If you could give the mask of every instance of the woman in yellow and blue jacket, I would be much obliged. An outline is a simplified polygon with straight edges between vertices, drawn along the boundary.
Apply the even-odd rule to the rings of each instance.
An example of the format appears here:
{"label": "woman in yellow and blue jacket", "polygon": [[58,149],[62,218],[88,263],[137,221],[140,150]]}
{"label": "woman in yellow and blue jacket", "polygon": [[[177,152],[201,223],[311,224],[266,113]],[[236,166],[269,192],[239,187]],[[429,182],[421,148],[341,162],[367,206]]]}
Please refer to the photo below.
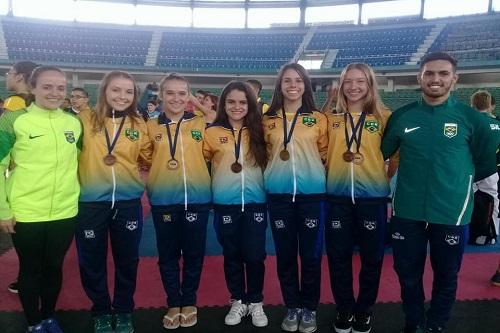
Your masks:
{"label": "woman in yellow and blue jacket", "polygon": [[232,81],[223,89],[216,117],[214,123],[207,128],[204,143],[204,153],[207,161],[211,162],[213,202],[215,206],[215,216],[214,223],[218,239],[223,248],[224,260],[224,271],[227,285],[231,295],[231,309],[224,319],[227,325],[239,324],[243,316],[250,315],[254,326],[260,327],[267,326],[268,320],[263,310],[263,288],[265,267],[264,262],[266,256],[265,247],[265,234],[267,223],[266,194],[264,188],[263,173],[267,160],[260,110],[254,94],[250,86],[242,82]]}
{"label": "woman in yellow and blue jacket", "polygon": [[[149,138],[154,146],[153,157],[147,184],[147,190],[152,209],[153,221],[155,226],[161,278],[167,297],[168,311],[163,320],[163,326],[167,329],[174,329],[180,326],[189,327],[197,324],[197,314],[196,301],[205,252],[207,222],[212,198],[210,184],[210,177],[203,153],[203,144],[206,126],[203,117],[186,112],[186,108],[189,97],[189,84],[185,78],[174,73],[163,79],[159,86],[163,109],[159,117],[148,121]],[[182,256],[183,261],[182,270],[179,263]]]}
{"label": "woman in yellow and blue jacket", "polygon": [[[350,64],[342,71],[338,92],[338,100],[336,110],[327,112],[329,137],[327,168],[328,222],[325,228],[325,239],[330,271],[330,283],[337,307],[337,314],[334,325],[335,332],[369,332],[371,328],[371,308],[375,302],[377,296],[384,253],[384,240],[387,215],[387,198],[390,192],[385,163],[380,148],[381,140],[390,111],[385,108],[379,97],[375,76],[371,68],[365,64]],[[352,255],[355,244],[359,246],[361,259],[360,290],[357,301],[354,297],[352,281]]]}
{"label": "woman in yellow and blue jacket", "polygon": [[[97,104],[94,111],[87,110],[79,114],[84,130],[82,150],[79,163],[79,177],[81,188],[76,238],[82,284],[87,295],[92,302],[92,310],[95,332],[104,333],[115,333],[130,333],[134,330],[131,315],[134,308],[134,296],[139,258],[139,243],[141,238],[143,221],[141,199],[144,189],[144,185],[139,173],[139,163],[150,163],[152,149],[145,123],[137,112],[138,90],[132,75],[121,71],[114,71],[107,74],[100,84]],[[113,301],[108,290],[107,277],[107,262],[108,238],[110,239],[115,268],[115,287]]]}
{"label": "woman in yellow and blue jacket", "polygon": [[[323,202],[326,188],[325,167],[326,155],[328,142],[326,117],[315,109],[311,83],[304,68],[297,64],[291,63],[284,66],[279,72],[270,109],[263,117],[264,134],[269,160],[264,174],[265,188],[268,195],[270,222],[276,249],[278,275],[285,304],[288,310],[280,328],[286,331],[312,332],[316,330],[316,311],[319,300],[322,249],[323,243],[324,217]],[[297,253],[301,260],[301,282],[299,279]]]}

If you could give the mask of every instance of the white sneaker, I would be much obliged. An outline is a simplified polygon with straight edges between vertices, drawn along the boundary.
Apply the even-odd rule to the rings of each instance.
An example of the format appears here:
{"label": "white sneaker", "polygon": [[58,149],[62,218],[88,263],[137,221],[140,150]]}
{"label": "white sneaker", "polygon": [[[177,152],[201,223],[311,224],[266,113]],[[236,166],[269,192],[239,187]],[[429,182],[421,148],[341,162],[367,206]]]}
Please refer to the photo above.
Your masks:
{"label": "white sneaker", "polygon": [[261,302],[257,303],[251,303],[248,307],[248,312],[249,314],[252,318],[252,324],[257,327],[264,327],[268,325],[268,319],[263,309],[263,304],[264,303]]}
{"label": "white sneaker", "polygon": [[231,308],[228,313],[225,317],[225,324],[231,326],[236,325],[240,323],[242,318],[248,314],[248,308],[246,304],[243,304],[241,300],[232,300],[231,303]]}

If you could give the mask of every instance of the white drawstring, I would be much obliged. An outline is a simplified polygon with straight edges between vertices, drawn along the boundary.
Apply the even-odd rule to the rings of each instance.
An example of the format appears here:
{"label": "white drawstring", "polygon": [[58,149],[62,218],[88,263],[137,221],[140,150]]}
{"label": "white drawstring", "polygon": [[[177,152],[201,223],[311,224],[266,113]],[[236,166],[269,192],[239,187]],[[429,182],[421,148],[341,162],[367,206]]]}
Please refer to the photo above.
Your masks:
{"label": "white drawstring", "polygon": [[[184,193],[184,201],[185,209],[187,212],[188,204],[187,185],[186,173],[185,162],[184,153],[183,142],[183,138],[182,133],[179,133],[180,140],[181,146],[181,151],[182,169],[183,173]],[[178,122],[177,126],[180,126],[183,119],[181,118],[182,119]]]}
{"label": "white drawstring", "polygon": [[[113,209],[114,208],[115,200],[116,182],[116,179],[114,165],[111,166],[113,185],[112,196],[112,200],[111,209]],[[112,113],[113,132],[113,137],[112,135],[113,141],[116,135],[116,130],[115,115],[115,111],[113,108]]]}

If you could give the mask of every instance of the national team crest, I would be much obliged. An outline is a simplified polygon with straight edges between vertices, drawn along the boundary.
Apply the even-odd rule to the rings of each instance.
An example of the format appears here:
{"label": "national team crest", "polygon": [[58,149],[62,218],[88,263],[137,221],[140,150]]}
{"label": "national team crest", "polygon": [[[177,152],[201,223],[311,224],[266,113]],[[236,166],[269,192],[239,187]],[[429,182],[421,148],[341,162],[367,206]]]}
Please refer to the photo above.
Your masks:
{"label": "national team crest", "polygon": [[125,130],[125,136],[131,141],[137,141],[139,139],[140,135],[138,130],[132,129],[131,130],[130,128]]}
{"label": "national team crest", "polygon": [[456,123],[445,123],[444,126],[444,135],[449,138],[455,137],[456,136],[458,131],[458,127]]}
{"label": "national team crest", "polygon": [[197,130],[191,130],[191,135],[194,140],[198,142],[200,142],[202,139],[202,135],[201,131]]}
{"label": "national team crest", "polygon": [[378,131],[379,129],[379,124],[377,121],[369,120],[371,121],[366,121],[364,125],[364,128],[371,133],[374,133]]}
{"label": "national team crest", "polygon": [[161,142],[163,137],[164,136],[160,133],[156,135],[155,136],[155,142]]}
{"label": "national team crest", "polygon": [[126,224],[126,228],[131,231],[132,231],[138,228],[138,220],[134,220],[136,221],[127,221]]}
{"label": "national team crest", "polygon": [[66,131],[64,132],[66,139],[66,141],[70,143],[74,143],[75,141],[74,132],[72,131]]}
{"label": "national team crest", "polygon": [[366,221],[365,219],[364,224],[364,226],[366,229],[371,231],[372,230],[376,229],[376,221]]}
{"label": "national team crest", "polygon": [[447,235],[445,236],[445,240],[449,245],[453,246],[459,244],[460,240],[460,236],[456,235]]}
{"label": "national team crest", "polygon": [[264,213],[254,213],[254,220],[259,223],[261,223],[264,219]]}
{"label": "national team crest", "polygon": [[316,118],[312,117],[304,116],[302,119],[302,123],[307,126],[310,127],[314,126],[315,125],[317,121]]}
{"label": "national team crest", "polygon": [[197,213],[191,212],[186,212],[186,220],[189,222],[195,222],[197,219]]}
{"label": "national team crest", "polygon": [[305,225],[309,228],[311,229],[316,227],[318,223],[318,220],[316,219],[306,218],[305,221]]}

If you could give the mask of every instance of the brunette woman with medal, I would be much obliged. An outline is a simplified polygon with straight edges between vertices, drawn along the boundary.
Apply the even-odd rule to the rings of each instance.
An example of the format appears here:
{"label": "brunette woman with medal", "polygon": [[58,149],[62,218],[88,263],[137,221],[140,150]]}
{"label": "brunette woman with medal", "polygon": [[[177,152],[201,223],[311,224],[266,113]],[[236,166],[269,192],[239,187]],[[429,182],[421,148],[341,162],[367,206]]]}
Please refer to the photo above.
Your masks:
{"label": "brunette woman with medal", "polygon": [[232,81],[223,89],[216,118],[213,124],[207,128],[204,144],[204,153],[207,161],[211,162],[213,200],[215,206],[215,229],[224,254],[224,270],[226,281],[231,297],[231,308],[225,319],[226,325],[238,325],[246,314],[252,317],[252,324],[257,327],[267,326],[268,320],[263,310],[264,261],[266,257],[265,246],[265,234],[267,223],[266,197],[262,173],[266,165],[267,158],[259,107],[251,87],[245,83]]}
{"label": "brunette woman with medal", "polygon": [[[264,174],[265,186],[268,196],[270,222],[276,249],[278,275],[287,312],[281,326],[284,331],[314,332],[317,328],[316,323],[316,309],[319,301],[321,264],[324,222],[323,217],[323,203],[326,187],[324,162],[326,158],[328,140],[326,116],[315,110],[311,83],[305,70],[302,66],[292,63],[284,66],[279,72],[270,109],[263,117],[264,134],[269,160]],[[300,282],[297,258],[300,254],[301,265]]]}
{"label": "brunette woman with medal", "polygon": [[[138,90],[131,75],[125,72],[114,71],[107,74],[100,83],[98,100],[95,111],[86,111],[79,114],[84,129],[83,144],[79,165],[79,176],[81,190],[76,238],[82,284],[87,295],[92,302],[92,312],[94,319],[94,331],[98,333],[118,332],[123,333],[130,333],[134,331],[131,315],[134,308],[133,296],[135,291],[137,270],[139,258],[138,249],[142,231],[142,209],[140,199],[144,191],[144,186],[139,173],[139,162],[149,164],[152,150],[145,122],[137,112]],[[115,280],[114,297],[111,298],[107,282],[107,262],[108,236],[110,240],[115,267]]]}
{"label": "brunette woman with medal", "polygon": [[[380,100],[375,76],[371,68],[364,64],[350,64],[343,71],[340,78],[339,93],[336,111],[327,113],[329,138],[327,169],[327,190],[329,210],[325,234],[326,246],[329,264],[331,288],[337,305],[337,313],[334,328],[337,333],[354,332],[369,332],[371,328],[371,308],[375,302],[377,296],[384,252],[384,241],[389,183],[382,154],[380,150],[380,145],[385,125],[390,113]],[[359,278],[360,290],[357,301],[354,297],[352,282],[352,255],[354,245],[359,245],[362,269]]]}
{"label": "brunette woman with medal", "polygon": [[[156,232],[160,274],[167,297],[168,310],[163,319],[163,326],[167,329],[175,329],[179,327],[190,327],[197,323],[196,295],[199,286],[205,251],[207,224],[211,202],[210,176],[203,154],[203,143],[206,125],[203,117],[186,112],[186,107],[189,100],[189,84],[185,78],[176,74],[171,74],[163,79],[160,85],[160,96],[162,100],[163,110],[159,117],[148,121],[149,137],[154,146],[154,153],[147,184],[148,193]],[[181,271],[179,263],[182,256],[183,262]]]}

